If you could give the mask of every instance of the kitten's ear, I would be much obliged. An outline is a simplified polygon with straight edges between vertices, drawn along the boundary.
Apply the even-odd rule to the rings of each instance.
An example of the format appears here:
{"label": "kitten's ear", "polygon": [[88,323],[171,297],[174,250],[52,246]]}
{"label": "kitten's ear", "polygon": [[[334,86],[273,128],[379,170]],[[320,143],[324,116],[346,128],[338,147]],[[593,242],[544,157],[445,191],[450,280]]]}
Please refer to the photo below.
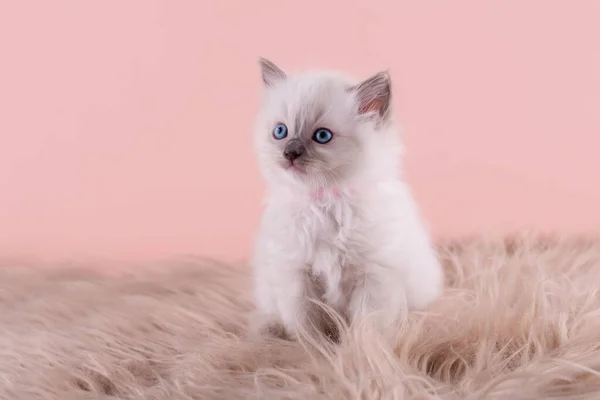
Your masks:
{"label": "kitten's ear", "polygon": [[387,71],[383,71],[374,75],[352,88],[356,95],[358,106],[358,114],[375,113],[379,118],[384,119],[388,116],[391,102],[391,79]]}
{"label": "kitten's ear", "polygon": [[269,87],[278,81],[283,80],[286,78],[285,72],[272,62],[264,58],[260,57],[259,59],[259,63],[261,70],[262,79],[265,86]]}

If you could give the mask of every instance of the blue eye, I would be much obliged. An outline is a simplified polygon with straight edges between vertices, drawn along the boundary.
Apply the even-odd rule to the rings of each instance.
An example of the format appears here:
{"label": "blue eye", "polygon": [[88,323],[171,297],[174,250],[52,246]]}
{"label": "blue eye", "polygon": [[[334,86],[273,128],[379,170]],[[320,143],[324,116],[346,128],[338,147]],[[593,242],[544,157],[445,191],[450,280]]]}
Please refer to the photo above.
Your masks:
{"label": "blue eye", "polygon": [[282,124],[279,124],[274,128],[273,133],[273,137],[278,140],[280,140],[286,137],[288,132],[286,125]]}
{"label": "blue eye", "polygon": [[325,144],[329,142],[333,138],[333,134],[329,130],[324,128],[319,128],[313,135],[313,140],[321,144]]}

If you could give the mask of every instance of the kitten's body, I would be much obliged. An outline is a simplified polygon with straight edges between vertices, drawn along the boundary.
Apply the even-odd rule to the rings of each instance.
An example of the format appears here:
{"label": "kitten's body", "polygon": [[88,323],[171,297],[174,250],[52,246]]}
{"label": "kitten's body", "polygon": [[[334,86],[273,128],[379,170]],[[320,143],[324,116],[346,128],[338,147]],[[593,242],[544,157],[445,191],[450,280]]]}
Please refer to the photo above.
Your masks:
{"label": "kitten's body", "polygon": [[[390,327],[407,313],[407,309],[422,309],[440,295],[442,288],[442,272],[409,190],[399,175],[399,139],[389,114],[389,77],[379,74],[361,87],[345,77],[323,73],[309,73],[288,77],[270,62],[262,60],[263,78],[267,90],[265,102],[257,121],[256,145],[263,174],[268,182],[267,204],[262,219],[254,256],[256,305],[260,316],[260,328],[284,330],[293,336],[299,324],[307,328],[316,323],[319,329],[327,330],[327,321],[310,299],[323,301],[351,322],[373,313],[380,329]],[[293,140],[303,143],[302,157],[289,161],[282,156]],[[335,133],[330,142],[321,145],[311,136],[317,129],[325,127]],[[286,124],[289,135],[281,140],[273,140],[273,127],[281,123]]]}

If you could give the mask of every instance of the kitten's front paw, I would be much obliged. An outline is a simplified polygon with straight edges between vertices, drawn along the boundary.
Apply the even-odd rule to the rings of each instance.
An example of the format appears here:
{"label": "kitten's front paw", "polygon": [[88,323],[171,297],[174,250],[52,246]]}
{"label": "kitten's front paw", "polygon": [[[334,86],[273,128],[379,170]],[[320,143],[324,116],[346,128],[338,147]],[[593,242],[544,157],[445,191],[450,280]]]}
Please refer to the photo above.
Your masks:
{"label": "kitten's front paw", "polygon": [[406,285],[406,290],[408,305],[411,310],[423,310],[428,307],[442,295],[444,288],[444,277],[442,267],[437,261],[433,261],[424,267],[417,270],[412,273]]}
{"label": "kitten's front paw", "polygon": [[281,339],[288,340],[289,336],[286,331],[285,327],[281,323],[277,322],[272,322],[265,324],[261,327],[260,334],[263,336],[273,337]]}
{"label": "kitten's front paw", "polygon": [[272,337],[282,339],[289,339],[289,335],[288,335],[284,326],[281,322],[272,320],[265,320],[258,317],[253,317],[256,319],[250,323],[250,335],[256,338],[261,337]]}

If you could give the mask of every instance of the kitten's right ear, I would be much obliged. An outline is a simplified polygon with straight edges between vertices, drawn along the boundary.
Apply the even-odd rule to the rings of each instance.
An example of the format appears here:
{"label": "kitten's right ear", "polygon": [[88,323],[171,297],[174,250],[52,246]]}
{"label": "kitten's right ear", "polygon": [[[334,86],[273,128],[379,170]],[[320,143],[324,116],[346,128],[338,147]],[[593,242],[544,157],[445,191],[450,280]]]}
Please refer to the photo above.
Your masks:
{"label": "kitten's right ear", "polygon": [[264,58],[260,57],[259,60],[259,64],[261,69],[261,73],[263,82],[266,87],[270,87],[277,82],[286,78],[285,72],[272,62]]}

